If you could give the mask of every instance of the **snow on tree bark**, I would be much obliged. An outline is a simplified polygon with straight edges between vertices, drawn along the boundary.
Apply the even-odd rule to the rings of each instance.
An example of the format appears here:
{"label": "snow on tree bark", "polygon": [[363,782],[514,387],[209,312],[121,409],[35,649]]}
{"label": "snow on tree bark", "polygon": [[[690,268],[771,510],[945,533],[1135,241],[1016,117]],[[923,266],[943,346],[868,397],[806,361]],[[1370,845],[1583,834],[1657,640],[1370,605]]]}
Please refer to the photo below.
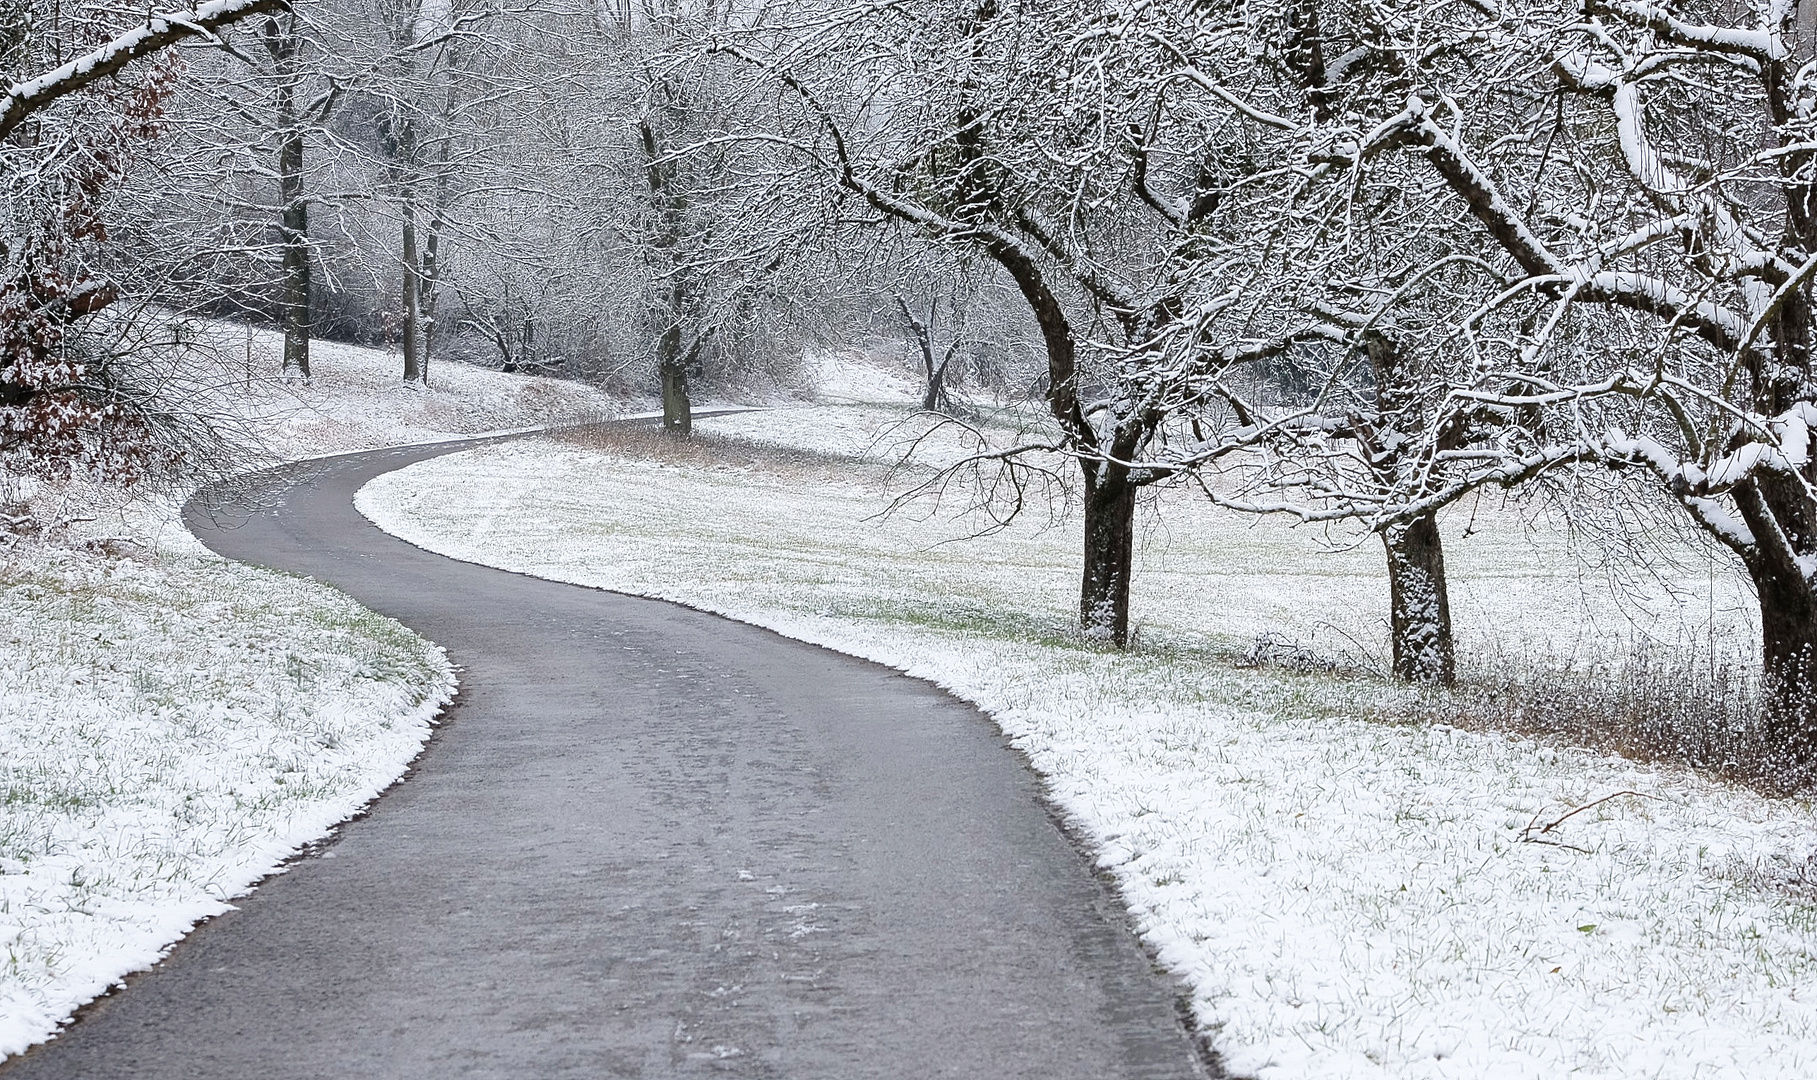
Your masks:
{"label": "snow on tree bark", "polygon": [[1393,675],[1408,682],[1450,685],[1455,682],[1455,652],[1440,535],[1435,514],[1424,515],[1407,522],[1389,525],[1381,534],[1387,558],[1390,588],[1390,622]]}
{"label": "snow on tree bark", "polygon": [[303,189],[305,144],[304,131],[295,96],[301,76],[298,52],[300,44],[295,12],[285,12],[279,18],[266,19],[260,39],[272,62],[277,81],[273,119],[278,142],[276,158],[279,202],[279,237],[281,252],[279,319],[283,335],[282,371],[295,370],[305,381],[311,377],[309,361],[313,291],[312,259],[309,244],[308,201]]}
{"label": "snow on tree bark", "polygon": [[9,86],[0,97],[0,141],[5,139],[28,118],[59,99],[119,73],[132,63],[192,36],[207,36],[219,29],[253,15],[281,8],[286,0],[212,0],[186,8],[179,8],[155,14],[148,12],[143,23],[125,31],[98,47],[69,60],[53,70]]}
{"label": "snow on tree bark", "polygon": [[1405,83],[1405,30],[1375,24],[1385,61],[1343,91],[1358,116],[1325,131],[1324,159],[1360,178],[1402,154],[1417,158],[1478,226],[1507,276],[1473,319],[1485,369],[1502,373],[1504,385],[1472,390],[1487,407],[1535,413],[1611,465],[1650,476],[1747,569],[1759,596],[1768,720],[1789,771],[1817,767],[1817,697],[1811,693],[1817,622],[1817,470],[1809,451],[1809,419],[1817,414],[1811,283],[1817,272],[1817,92],[1804,74],[1796,4],[1696,13],[1593,0],[1586,6],[1530,2],[1499,10],[1487,37],[1473,16],[1433,4],[1419,30],[1425,51],[1417,89]]}

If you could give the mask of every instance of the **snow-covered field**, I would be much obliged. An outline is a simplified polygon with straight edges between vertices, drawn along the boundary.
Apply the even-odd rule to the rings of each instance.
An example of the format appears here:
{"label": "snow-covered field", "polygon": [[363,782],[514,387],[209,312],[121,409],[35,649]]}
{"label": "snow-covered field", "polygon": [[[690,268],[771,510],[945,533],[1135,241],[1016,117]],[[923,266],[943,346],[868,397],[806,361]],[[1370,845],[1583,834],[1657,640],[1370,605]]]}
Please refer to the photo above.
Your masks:
{"label": "snow-covered field", "polygon": [[[176,499],[132,501],[93,485],[28,485],[16,480],[4,487],[9,516],[28,508],[45,525],[88,516],[46,536],[7,536],[0,547],[0,910],[0,1057],[52,1036],[63,1018],[130,972],[148,966],[198,920],[217,913],[306,842],[323,835],[400,776],[428,736],[432,719],[454,691],[453,673],[440,648],[328,588],[295,577],[225,562],[204,551],[175,521]],[[395,355],[318,342],[311,386],[262,381],[215,386],[218,406],[258,422],[271,457],[291,458],[610,414],[615,403],[589,388],[438,363],[429,390],[398,387]],[[262,371],[275,368],[275,338],[253,335],[253,358]],[[241,331],[217,326],[217,340],[239,344]]]}
{"label": "snow-covered field", "polygon": [[[384,528],[437,551],[525,572],[681,601],[899,667],[982,705],[1027,753],[1119,882],[1150,946],[1190,987],[1195,1016],[1234,1074],[1261,1078],[1522,1077],[1802,1078],[1817,1074],[1817,895],[1807,875],[1816,845],[1809,802],[1770,799],[1669,768],[1645,766],[1533,740],[1363,719],[1396,692],[1375,680],[1236,668],[1230,660],[1262,631],[1310,640],[1331,652],[1378,653],[1385,589],[1376,548],[1320,554],[1313,536],[1170,502],[1145,528],[1136,599],[1141,644],[1126,656],[1090,649],[1070,629],[1076,586],[1076,520],[1045,530],[1032,518],[983,540],[962,540],[978,523],[940,513],[877,518],[887,489],[908,475],[849,459],[881,456],[899,407],[823,406],[704,421],[698,427],[841,456],[665,453],[652,441],[514,443],[435,460],[380,478],[360,493],[360,508]],[[1690,553],[1661,567],[1655,595],[1627,598],[1511,515],[1482,506],[1467,543],[1462,520],[1445,527],[1463,641],[1480,663],[1497,649],[1615,647],[1632,638],[1747,641],[1745,594],[1732,575]],[[1540,835],[1536,828],[1616,792],[1614,797]]]}
{"label": "snow-covered field", "polygon": [[582,422],[615,417],[622,403],[599,390],[579,383],[493,371],[455,362],[432,361],[429,386],[407,386],[401,382],[402,358],[391,352],[324,341],[313,342],[311,350],[312,381],[256,378],[239,383],[231,378],[242,357],[250,357],[249,371],[270,373],[278,367],[282,341],[275,333],[227,324],[210,324],[202,340],[214,350],[223,375],[213,386],[227,412],[244,418],[276,459],[285,460],[399,444],[427,442],[483,432],[549,424]]}

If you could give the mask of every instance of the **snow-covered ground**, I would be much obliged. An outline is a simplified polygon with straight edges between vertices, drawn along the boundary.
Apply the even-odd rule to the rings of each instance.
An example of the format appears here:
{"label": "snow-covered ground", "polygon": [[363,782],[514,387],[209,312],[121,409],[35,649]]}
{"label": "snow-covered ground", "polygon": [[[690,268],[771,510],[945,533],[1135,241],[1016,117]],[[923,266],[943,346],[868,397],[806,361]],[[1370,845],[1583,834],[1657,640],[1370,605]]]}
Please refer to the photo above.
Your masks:
{"label": "snow-covered ground", "polygon": [[[1641,568],[1610,562],[1586,539],[1576,545],[1540,512],[1485,499],[1450,510],[1444,528],[1451,605],[1462,651],[1546,660],[1609,660],[1644,642],[1736,655],[1755,648],[1754,602],[1746,582],[1714,548],[1672,545],[1626,553],[1646,560]],[[1184,490],[1157,493],[1143,507],[1133,607],[1138,633],[1248,648],[1261,635],[1292,640],[1326,657],[1385,667],[1387,604],[1383,550],[1374,539],[1219,511]],[[894,467],[910,450],[920,465],[949,465],[976,451],[976,438],[957,426],[937,427],[905,410],[901,401],[873,401],[831,408],[779,409],[698,420],[697,431],[756,443]],[[964,485],[952,485],[938,510],[930,498],[908,503],[896,521],[866,524],[866,532],[902,526],[900,544],[954,545],[944,554],[956,563],[1003,559],[1008,567],[1041,565],[1052,571],[1021,585],[1049,589],[1041,608],[1065,612],[1077,587],[1076,519],[1048,529],[1049,515],[1038,510],[987,545],[963,542],[984,523],[975,515],[956,513],[969,502]],[[873,518],[891,495],[910,489],[926,470],[838,470],[862,517]],[[994,424],[986,431],[998,446],[1021,433]],[[994,594],[991,602],[1022,608],[1008,593]]]}
{"label": "snow-covered ground", "polygon": [[827,351],[808,357],[816,400],[832,404],[840,404],[920,401],[921,391],[918,372],[878,356],[862,356],[851,352]]}
{"label": "snow-covered ground", "polygon": [[[0,1057],[46,1039],[81,1004],[157,958],[198,920],[217,913],[305,843],[326,833],[401,775],[429,735],[431,720],[454,691],[453,673],[440,648],[315,582],[224,561],[204,551],[175,521],[176,499],[133,501],[94,485],[31,485],[5,484],[9,515],[26,503],[42,523],[89,516],[47,537],[6,537],[0,551],[0,914]],[[311,386],[256,380],[214,385],[216,406],[251,420],[269,436],[264,454],[289,458],[610,415],[616,403],[588,387],[438,363],[430,389],[397,386],[399,360],[382,352],[318,342]],[[276,368],[274,337],[255,333],[250,354],[259,369]],[[215,343],[243,343],[242,331],[214,327]]]}
{"label": "snow-covered ground", "polygon": [[[273,332],[220,323],[208,324],[202,341],[213,348],[221,373],[212,386],[226,412],[244,418],[274,457],[285,460],[392,445],[427,442],[496,430],[607,419],[617,415],[622,403],[596,388],[573,382],[499,372],[454,362],[432,361],[429,386],[407,386],[401,382],[402,359],[393,352],[323,341],[311,344],[312,380],[305,382],[256,376],[277,369],[282,340]],[[233,378],[244,356],[256,377],[240,382]]]}
{"label": "snow-covered ground", "polygon": [[[1535,740],[1362,720],[1394,692],[1376,680],[1234,668],[1229,658],[1258,632],[1283,633],[1366,655],[1378,651],[1385,588],[1376,548],[1320,554],[1315,537],[1178,502],[1148,520],[1137,581],[1140,647],[1125,656],[1087,648],[1070,629],[1077,582],[1076,519],[1045,530],[1032,517],[985,539],[963,540],[979,522],[942,513],[876,516],[903,471],[849,460],[879,456],[879,427],[900,418],[901,408],[820,406],[704,421],[699,428],[845,456],[843,461],[781,454],[768,464],[739,453],[719,468],[636,441],[504,445],[423,463],[368,484],[358,503],[380,526],[434,550],[523,572],[682,601],[898,667],[982,705],[1026,752],[1117,879],[1148,943],[1189,984],[1196,1018],[1235,1074],[1270,1080],[1409,1077],[1636,1077],[1789,1080],[1817,1075],[1817,890],[1811,888],[1812,806]],[[1689,552],[1661,569],[1654,595],[1627,595],[1508,513],[1480,507],[1468,542],[1460,519],[1445,527],[1460,622],[1470,651],[1617,646],[1627,637],[1746,642],[1744,591],[1733,575]],[[1573,809],[1623,791],[1551,830],[1535,831]]]}

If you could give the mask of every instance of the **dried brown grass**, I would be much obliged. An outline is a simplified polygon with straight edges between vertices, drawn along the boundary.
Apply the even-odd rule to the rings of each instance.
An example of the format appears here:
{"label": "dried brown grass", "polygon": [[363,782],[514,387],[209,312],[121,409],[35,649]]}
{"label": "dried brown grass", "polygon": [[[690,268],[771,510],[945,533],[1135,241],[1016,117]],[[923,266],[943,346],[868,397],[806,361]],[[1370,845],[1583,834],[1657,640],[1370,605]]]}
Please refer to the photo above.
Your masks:
{"label": "dried brown grass", "polygon": [[877,469],[876,463],[855,455],[834,455],[698,431],[684,439],[667,433],[654,421],[647,424],[606,424],[573,428],[549,434],[554,441],[629,458],[676,466],[774,471],[794,471],[832,467]]}
{"label": "dried brown grass", "polygon": [[1812,790],[1817,784],[1811,770],[1788,767],[1783,750],[1769,738],[1757,665],[1740,657],[1695,657],[1687,651],[1642,648],[1617,661],[1583,665],[1544,655],[1502,656],[1470,664],[1455,689],[1420,692],[1386,705],[1376,719],[1445,724],[1465,729],[1557,738],[1574,745],[1639,761],[1687,766],[1706,775],[1776,795]]}

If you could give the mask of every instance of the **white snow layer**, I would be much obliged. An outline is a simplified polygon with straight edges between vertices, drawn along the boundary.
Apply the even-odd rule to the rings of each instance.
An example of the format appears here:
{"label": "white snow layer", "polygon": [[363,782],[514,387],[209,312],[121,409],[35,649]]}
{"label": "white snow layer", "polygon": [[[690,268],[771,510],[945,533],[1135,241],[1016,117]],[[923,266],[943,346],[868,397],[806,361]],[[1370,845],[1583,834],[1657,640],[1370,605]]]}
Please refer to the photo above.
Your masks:
{"label": "white snow layer", "polygon": [[[514,444],[437,459],[376,479],[357,503],[379,526],[433,550],[514,570],[688,603],[900,668],[983,706],[1026,753],[1120,884],[1146,942],[1189,986],[1196,1020],[1235,1074],[1269,1080],[1579,1076],[1790,1080],[1817,1075],[1817,904],[1805,871],[1814,846],[1808,802],[1772,800],[1686,774],[1524,739],[1354,719],[1382,685],[1273,671],[1241,671],[1194,644],[1196,630],[1312,627],[1319,611],[1345,635],[1377,624],[1385,607],[1380,552],[1315,555],[1301,533],[1257,527],[1182,505],[1145,531],[1135,602],[1147,645],[1123,656],[1082,646],[1070,626],[1076,586],[1075,524],[1045,531],[1021,524],[986,540],[945,544],[972,526],[940,515],[876,519],[883,469],[843,464],[696,469],[560,444]],[[1518,528],[1481,522],[1468,542],[1446,529],[1460,621],[1573,638],[1604,639],[1579,625],[1595,583],[1549,557],[1532,558]],[[821,444],[844,422],[820,407],[758,417],[763,439]],[[1609,794],[1632,790],[1560,825],[1545,844],[1522,841],[1523,829]],[[705,426],[731,431],[752,420],[729,416]]]}
{"label": "white snow layer", "polygon": [[805,357],[811,367],[816,399],[831,403],[896,402],[908,403],[920,401],[921,387],[918,374],[878,356],[855,352],[825,351]]}

